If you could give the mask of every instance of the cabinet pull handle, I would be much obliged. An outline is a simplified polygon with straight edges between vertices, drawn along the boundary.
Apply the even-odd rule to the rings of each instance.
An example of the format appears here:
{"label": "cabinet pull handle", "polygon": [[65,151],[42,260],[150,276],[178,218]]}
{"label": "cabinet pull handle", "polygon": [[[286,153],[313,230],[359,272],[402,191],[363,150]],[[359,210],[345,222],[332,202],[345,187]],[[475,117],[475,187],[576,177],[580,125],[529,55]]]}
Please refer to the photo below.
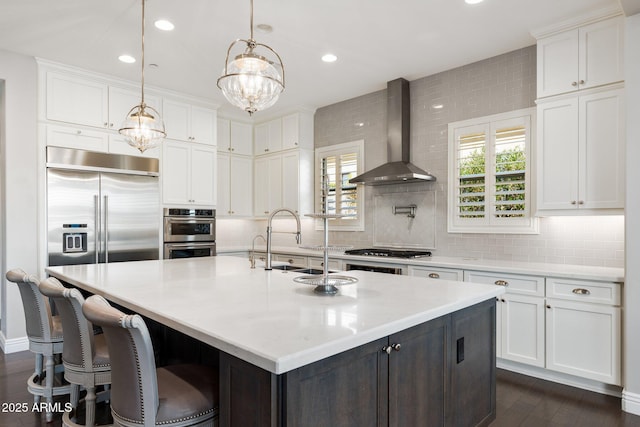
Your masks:
{"label": "cabinet pull handle", "polygon": [[590,295],[590,291],[588,289],[580,288],[576,288],[572,290],[572,293],[579,295]]}
{"label": "cabinet pull handle", "polygon": [[430,278],[432,278],[436,279],[440,278],[440,275],[437,273],[431,273],[427,276]]}
{"label": "cabinet pull handle", "polygon": [[507,287],[510,284],[507,281],[503,280],[498,280],[494,282],[495,285]]}
{"label": "cabinet pull handle", "polygon": [[390,354],[392,350],[392,347],[388,345],[387,345],[382,348],[382,351],[388,353],[386,354]]}
{"label": "cabinet pull handle", "polygon": [[575,85],[576,87],[578,83],[575,81],[570,84],[575,87]]}

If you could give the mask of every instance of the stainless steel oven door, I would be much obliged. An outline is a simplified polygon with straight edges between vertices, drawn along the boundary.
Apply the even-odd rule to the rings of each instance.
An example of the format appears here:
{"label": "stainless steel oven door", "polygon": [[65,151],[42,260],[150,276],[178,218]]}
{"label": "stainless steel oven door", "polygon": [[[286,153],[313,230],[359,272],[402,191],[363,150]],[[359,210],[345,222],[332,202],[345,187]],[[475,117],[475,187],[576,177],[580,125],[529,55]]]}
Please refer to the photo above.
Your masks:
{"label": "stainless steel oven door", "polygon": [[345,266],[345,270],[359,270],[377,272],[400,275],[405,274],[403,267],[399,266],[391,265],[387,265],[372,263],[357,263],[359,264],[351,263],[347,263]]}
{"label": "stainless steel oven door", "polygon": [[215,218],[191,218],[169,217],[164,217],[164,242],[180,242],[203,241],[215,241]]}
{"label": "stainless steel oven door", "polygon": [[190,243],[164,243],[164,259],[199,257],[214,256],[216,255],[216,246],[215,242],[208,242],[202,243],[196,242]]}

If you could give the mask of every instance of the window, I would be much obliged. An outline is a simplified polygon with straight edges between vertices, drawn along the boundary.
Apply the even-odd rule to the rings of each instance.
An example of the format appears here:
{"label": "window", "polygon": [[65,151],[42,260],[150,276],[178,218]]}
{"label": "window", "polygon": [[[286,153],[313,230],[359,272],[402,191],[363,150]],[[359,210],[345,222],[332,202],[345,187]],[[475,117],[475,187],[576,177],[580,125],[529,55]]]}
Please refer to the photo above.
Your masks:
{"label": "window", "polygon": [[534,109],[527,109],[459,122],[449,123],[449,211],[448,232],[501,233],[538,233],[537,220],[531,216],[531,194],[530,159]]}
{"label": "window", "polygon": [[364,141],[360,140],[316,149],[316,211],[334,215],[344,215],[340,218],[329,218],[329,228],[334,229],[356,231],[362,231],[364,227],[364,186],[349,183],[350,179],[362,173],[362,169],[364,146]]}

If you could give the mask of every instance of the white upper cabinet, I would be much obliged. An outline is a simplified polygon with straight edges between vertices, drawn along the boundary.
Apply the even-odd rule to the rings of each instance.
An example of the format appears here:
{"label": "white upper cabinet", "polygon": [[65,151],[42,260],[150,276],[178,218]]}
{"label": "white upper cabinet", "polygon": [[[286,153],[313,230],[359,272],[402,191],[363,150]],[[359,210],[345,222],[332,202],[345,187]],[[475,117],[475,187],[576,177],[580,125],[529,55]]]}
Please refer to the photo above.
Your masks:
{"label": "white upper cabinet", "polygon": [[167,140],[163,143],[162,150],[162,173],[163,205],[190,205],[208,207],[216,205],[217,186],[216,182],[217,154],[215,147],[201,144]]}
{"label": "white upper cabinet", "polygon": [[313,115],[306,112],[301,112],[282,117],[282,149],[301,148],[313,149]]}
{"label": "white upper cabinet", "polygon": [[109,123],[108,100],[108,87],[106,83],[76,75],[48,70],[46,74],[46,106],[44,115],[47,120],[51,120],[100,128],[107,128]]}
{"label": "white upper cabinet", "polygon": [[268,122],[256,125],[254,129],[255,134],[254,145],[254,154],[257,155],[266,154],[280,151],[282,148],[282,119],[277,119]]}
{"label": "white upper cabinet", "polygon": [[216,139],[217,133],[216,129],[217,115],[215,110],[194,105],[184,102],[166,99],[163,100],[163,111],[167,137],[173,139],[210,145],[216,145]]}
{"label": "white upper cabinet", "polygon": [[624,183],[625,168],[624,149],[624,89],[600,91],[576,97],[572,96],[538,103],[538,130],[537,153],[538,176],[537,189],[537,209],[541,215],[587,213],[622,213],[625,192]]}
{"label": "white upper cabinet", "polygon": [[217,144],[218,150],[222,152],[227,151],[231,153],[250,156],[253,154],[253,129],[251,124],[232,121],[222,118],[217,118]]}
{"label": "white upper cabinet", "polygon": [[624,22],[622,17],[618,16],[537,39],[537,93],[539,98],[591,88],[624,80],[623,70],[624,66],[623,59]]}

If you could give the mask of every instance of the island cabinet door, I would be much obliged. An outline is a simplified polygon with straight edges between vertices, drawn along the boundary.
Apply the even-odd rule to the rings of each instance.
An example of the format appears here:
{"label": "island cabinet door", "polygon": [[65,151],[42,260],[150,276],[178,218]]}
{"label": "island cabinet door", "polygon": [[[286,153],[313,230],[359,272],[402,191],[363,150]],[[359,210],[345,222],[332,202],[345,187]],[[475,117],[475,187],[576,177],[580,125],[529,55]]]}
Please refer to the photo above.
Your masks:
{"label": "island cabinet door", "polygon": [[297,369],[284,374],[285,405],[286,421],[283,425],[290,427],[324,427],[387,426],[388,374],[388,354],[382,350],[389,342],[384,338]]}
{"label": "island cabinet door", "polygon": [[447,383],[450,363],[448,359],[449,327],[450,316],[444,316],[389,336],[389,427],[416,426],[445,426]]}
{"label": "island cabinet door", "polygon": [[449,415],[446,425],[457,426],[487,426],[496,418],[496,384],[495,380],[496,370],[495,336],[496,316],[496,305],[493,299],[456,312],[451,315],[451,378]]}

